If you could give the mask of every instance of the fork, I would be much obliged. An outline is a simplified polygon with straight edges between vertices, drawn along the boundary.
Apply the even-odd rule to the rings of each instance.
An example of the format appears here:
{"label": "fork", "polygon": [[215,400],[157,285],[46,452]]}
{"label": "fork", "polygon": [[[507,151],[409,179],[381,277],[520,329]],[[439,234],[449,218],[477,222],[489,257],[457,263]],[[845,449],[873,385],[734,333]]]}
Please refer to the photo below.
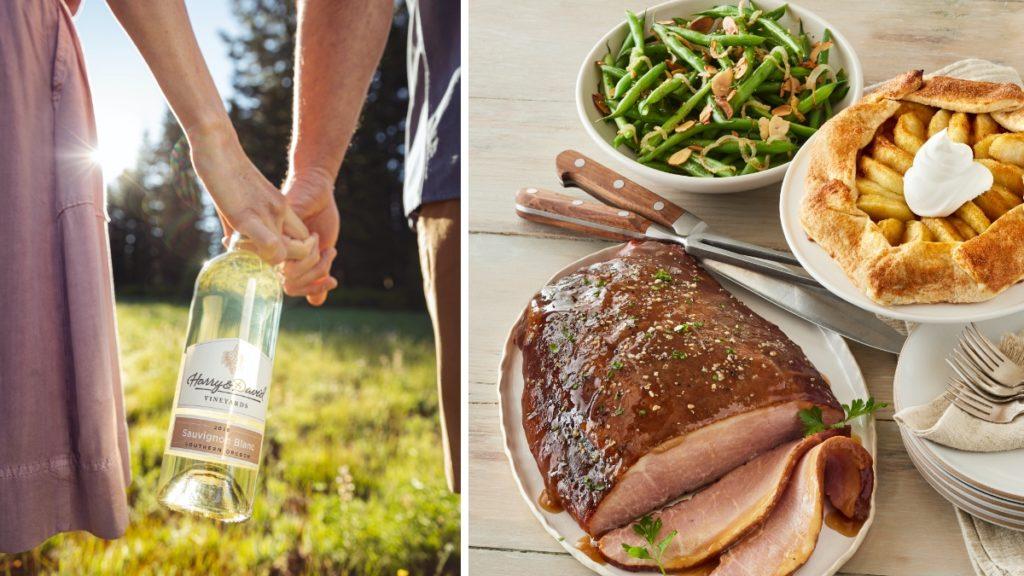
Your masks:
{"label": "fork", "polygon": [[1018,416],[1024,412],[1024,402],[1016,401],[994,404],[977,393],[968,385],[956,378],[950,377],[948,380],[947,397],[959,408],[970,415],[989,422],[1001,424],[1010,423]]}
{"label": "fork", "polygon": [[994,402],[1005,402],[1024,397],[1024,387],[1010,388],[992,379],[987,373],[982,371],[962,348],[964,343],[960,341],[950,356],[946,358],[946,362],[957,374],[961,379],[977,391],[988,397]]}
{"label": "fork", "polygon": [[1024,389],[1024,369],[1004,354],[1001,350],[979,331],[975,323],[970,323],[961,334],[960,342],[969,357],[990,379],[1005,387],[1013,389]]}

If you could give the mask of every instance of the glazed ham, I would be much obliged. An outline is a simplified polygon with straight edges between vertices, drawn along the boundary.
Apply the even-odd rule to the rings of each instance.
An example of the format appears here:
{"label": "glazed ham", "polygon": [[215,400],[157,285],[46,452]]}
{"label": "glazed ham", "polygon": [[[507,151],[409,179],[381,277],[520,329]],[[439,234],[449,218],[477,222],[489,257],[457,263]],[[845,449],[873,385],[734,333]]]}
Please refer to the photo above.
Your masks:
{"label": "glazed ham", "polygon": [[[831,430],[785,444],[726,474],[723,478],[692,497],[670,506],[651,516],[662,521],[661,538],[675,529],[677,533],[663,553],[662,562],[667,571],[699,565],[718,556],[721,552],[762,523],[785,492],[792,472],[806,453],[826,439],[839,434],[839,430]],[[631,524],[608,533],[597,542],[601,552],[611,563],[628,568],[656,568],[654,560],[634,558],[625,552],[624,545],[646,547],[647,543],[632,528]]]}
{"label": "glazed ham", "polygon": [[790,574],[806,562],[814,550],[821,527],[826,496],[839,513],[854,521],[863,522],[869,516],[874,479],[871,455],[858,443],[846,436],[836,436],[825,441],[810,450],[801,461],[783,496],[762,527],[721,555],[719,566],[712,572],[712,576],[784,576]]}
{"label": "glazed ham", "polygon": [[544,288],[531,302],[516,337],[523,354],[524,393],[522,398],[525,434],[545,481],[549,498],[564,507],[588,533],[597,536],[626,524],[684,494],[712,482],[758,456],[803,435],[798,410],[820,406],[826,422],[838,421],[843,413],[825,381],[799,349],[777,327],[757,315],[722,288],[678,246],[638,241],[622,249],[616,258],[579,270]]}

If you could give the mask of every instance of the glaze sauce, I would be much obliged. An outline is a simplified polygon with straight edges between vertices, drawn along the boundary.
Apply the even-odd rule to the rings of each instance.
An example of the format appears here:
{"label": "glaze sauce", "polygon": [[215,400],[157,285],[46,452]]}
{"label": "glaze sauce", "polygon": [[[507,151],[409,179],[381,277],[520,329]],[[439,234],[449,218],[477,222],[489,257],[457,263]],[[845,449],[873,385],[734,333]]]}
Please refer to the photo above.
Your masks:
{"label": "glaze sauce", "polygon": [[841,513],[836,510],[829,510],[825,517],[825,524],[837,532],[847,537],[853,537],[858,534],[864,522],[850,519],[846,517]]}
{"label": "glaze sauce", "polygon": [[590,537],[585,535],[586,536],[581,537],[577,543],[577,548],[591,559],[599,564],[606,564],[606,560],[600,552],[599,548],[593,543]]}
{"label": "glaze sauce", "polygon": [[561,513],[564,509],[560,503],[552,499],[546,488],[544,488],[538,498],[538,505],[544,510],[550,513]]}

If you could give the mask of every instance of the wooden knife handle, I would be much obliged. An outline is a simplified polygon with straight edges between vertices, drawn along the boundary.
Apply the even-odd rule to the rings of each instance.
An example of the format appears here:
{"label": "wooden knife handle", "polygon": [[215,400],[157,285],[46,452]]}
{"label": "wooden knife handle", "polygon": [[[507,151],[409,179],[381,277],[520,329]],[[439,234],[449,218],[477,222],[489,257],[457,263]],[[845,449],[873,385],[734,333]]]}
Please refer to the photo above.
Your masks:
{"label": "wooden knife handle", "polygon": [[606,206],[595,202],[587,202],[561,193],[535,188],[523,188],[516,193],[516,210],[518,215],[525,219],[587,234],[623,241],[645,237],[645,232],[652,223],[645,218],[629,211]]}
{"label": "wooden knife handle", "polygon": [[558,174],[564,186],[575,186],[583,189],[607,204],[620,207],[641,215],[654,222],[669,227],[686,212],[682,208],[644,187],[630,180],[575,150],[566,150],[557,155],[556,162]]}

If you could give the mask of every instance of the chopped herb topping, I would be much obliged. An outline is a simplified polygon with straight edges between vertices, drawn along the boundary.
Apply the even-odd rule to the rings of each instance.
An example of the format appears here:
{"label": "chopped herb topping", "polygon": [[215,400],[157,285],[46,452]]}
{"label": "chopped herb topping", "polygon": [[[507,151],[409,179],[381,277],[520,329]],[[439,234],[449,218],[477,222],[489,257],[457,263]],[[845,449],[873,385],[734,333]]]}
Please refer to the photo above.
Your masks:
{"label": "chopped herb topping", "polygon": [[655,280],[659,280],[663,282],[670,282],[673,280],[673,276],[670,273],[663,269],[658,269],[653,276]]}
{"label": "chopped herb topping", "polygon": [[688,354],[680,350],[673,350],[670,356],[674,359],[681,360],[688,358]]}

